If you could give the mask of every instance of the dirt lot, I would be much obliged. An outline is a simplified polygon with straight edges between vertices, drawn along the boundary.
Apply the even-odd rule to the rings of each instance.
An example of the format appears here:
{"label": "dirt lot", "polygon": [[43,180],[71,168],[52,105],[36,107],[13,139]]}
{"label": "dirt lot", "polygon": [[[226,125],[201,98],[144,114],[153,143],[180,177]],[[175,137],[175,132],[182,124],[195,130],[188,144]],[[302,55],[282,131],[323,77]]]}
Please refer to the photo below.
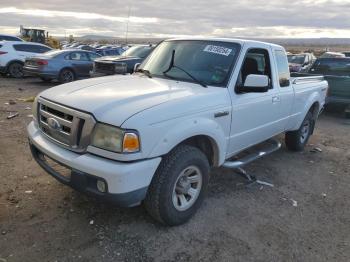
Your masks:
{"label": "dirt lot", "polygon": [[[246,188],[243,180],[228,170],[219,169],[213,170],[208,196],[202,207],[193,219],[183,226],[168,228],[155,223],[147,214],[142,206],[129,209],[123,209],[95,201],[62,185],[43,171],[33,160],[29,151],[25,128],[30,119],[31,110],[25,109],[32,104],[17,99],[30,97],[55,84],[45,84],[36,79],[29,78],[24,80],[0,78],[0,261],[222,261],[350,261],[350,121],[334,113],[324,113],[318,122],[316,131],[304,153],[290,153],[284,147],[278,152],[250,165],[247,169],[262,180],[272,183],[274,187],[256,185]],[[19,116],[9,120],[5,118],[12,111],[19,111]],[[322,152],[309,152],[316,147],[322,148]],[[6,105],[9,99],[14,99],[16,104]]]}

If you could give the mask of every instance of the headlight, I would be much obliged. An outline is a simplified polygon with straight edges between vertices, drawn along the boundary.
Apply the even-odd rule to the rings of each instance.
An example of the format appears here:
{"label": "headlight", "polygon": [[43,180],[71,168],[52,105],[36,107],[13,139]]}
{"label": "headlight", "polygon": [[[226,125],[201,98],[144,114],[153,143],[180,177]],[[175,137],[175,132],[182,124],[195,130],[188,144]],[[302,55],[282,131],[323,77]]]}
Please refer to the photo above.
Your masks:
{"label": "headlight", "polygon": [[112,126],[104,124],[98,123],[95,127],[92,138],[92,145],[99,148],[115,152],[122,153],[134,153],[140,151],[139,137],[137,133],[132,131],[128,131]]}

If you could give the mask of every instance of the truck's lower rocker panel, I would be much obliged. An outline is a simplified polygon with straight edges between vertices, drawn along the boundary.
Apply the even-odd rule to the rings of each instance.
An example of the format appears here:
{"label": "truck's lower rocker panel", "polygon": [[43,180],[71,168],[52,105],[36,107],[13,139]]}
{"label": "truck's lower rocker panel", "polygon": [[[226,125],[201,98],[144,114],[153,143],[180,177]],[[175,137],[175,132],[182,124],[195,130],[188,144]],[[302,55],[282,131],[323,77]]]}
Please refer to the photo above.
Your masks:
{"label": "truck's lower rocker panel", "polygon": [[242,167],[262,157],[272,153],[276,151],[281,148],[281,144],[278,140],[274,139],[270,139],[264,142],[269,144],[269,145],[262,149],[256,152],[247,155],[239,159],[230,161],[226,161],[222,166],[226,168],[234,169],[237,173],[245,178],[251,183],[257,182],[258,183],[272,186],[273,185],[256,179],[256,177],[247,173]]}
{"label": "truck's lower rocker panel", "polygon": [[[71,187],[80,192],[96,197],[97,199],[104,200],[114,203],[122,207],[129,207],[138,205],[145,197],[147,192],[148,186],[131,192],[125,193],[114,194],[108,192],[108,185],[106,181],[102,178],[98,177],[79,171],[80,170],[71,169],[69,178],[65,177],[58,173],[55,169],[51,167],[45,159],[47,157],[41,152],[32,144],[30,142],[30,149],[34,158],[39,165],[47,172],[60,182]],[[104,192],[100,192],[97,187],[97,180],[104,181],[106,187]],[[64,164],[56,162],[64,167]]]}

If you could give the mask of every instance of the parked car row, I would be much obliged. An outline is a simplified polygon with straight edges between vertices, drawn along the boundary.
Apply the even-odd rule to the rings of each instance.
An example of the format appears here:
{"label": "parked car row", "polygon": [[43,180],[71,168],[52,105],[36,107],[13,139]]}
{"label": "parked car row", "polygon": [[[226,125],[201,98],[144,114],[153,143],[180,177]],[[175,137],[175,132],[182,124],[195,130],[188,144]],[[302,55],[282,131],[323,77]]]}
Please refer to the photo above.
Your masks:
{"label": "parked car row", "polygon": [[[15,78],[20,78],[26,75],[36,76],[45,81],[57,80],[63,83],[73,81],[82,77],[87,77],[97,75],[106,75],[120,73],[132,73],[135,64],[142,62],[153,49],[153,46],[147,45],[137,45],[132,47],[125,52],[124,48],[118,47],[103,46],[93,51],[85,50],[82,48],[72,48],[60,50],[53,49],[45,45],[36,43],[19,41],[6,41],[0,41],[0,73],[9,75]],[[117,70],[119,65],[124,71]],[[95,59],[97,61],[94,66]]]}
{"label": "parked car row", "polygon": [[42,54],[52,50],[52,48],[42,44],[30,42],[12,41],[0,41],[0,73],[4,74],[8,74],[15,78],[19,78],[23,77],[23,66],[25,62],[26,58],[40,54]]}
{"label": "parked car row", "polygon": [[329,87],[328,95],[326,100],[327,104],[334,104],[343,105],[345,109],[350,107],[350,57],[335,57],[331,58],[318,58],[313,64],[307,72],[294,74],[294,76],[309,76],[322,75],[328,81]]}
{"label": "parked car row", "polygon": [[48,52],[39,56],[36,56],[26,59],[25,63],[23,68],[24,74],[29,75],[35,76],[40,78],[44,81],[50,81],[56,79],[61,83],[65,83],[73,81],[81,77],[88,77],[89,73],[92,69],[94,60],[100,57],[100,55],[96,53],[88,51],[79,50],[71,49],[65,50],[56,50]]}

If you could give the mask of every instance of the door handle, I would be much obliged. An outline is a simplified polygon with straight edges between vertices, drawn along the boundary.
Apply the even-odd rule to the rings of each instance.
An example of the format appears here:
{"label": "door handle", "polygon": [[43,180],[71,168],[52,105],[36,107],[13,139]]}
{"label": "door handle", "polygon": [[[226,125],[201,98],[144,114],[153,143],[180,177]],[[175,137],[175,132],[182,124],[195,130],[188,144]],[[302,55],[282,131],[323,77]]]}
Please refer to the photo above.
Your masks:
{"label": "door handle", "polygon": [[275,96],[273,97],[272,98],[272,103],[279,103],[281,101],[280,97],[276,96]]}

